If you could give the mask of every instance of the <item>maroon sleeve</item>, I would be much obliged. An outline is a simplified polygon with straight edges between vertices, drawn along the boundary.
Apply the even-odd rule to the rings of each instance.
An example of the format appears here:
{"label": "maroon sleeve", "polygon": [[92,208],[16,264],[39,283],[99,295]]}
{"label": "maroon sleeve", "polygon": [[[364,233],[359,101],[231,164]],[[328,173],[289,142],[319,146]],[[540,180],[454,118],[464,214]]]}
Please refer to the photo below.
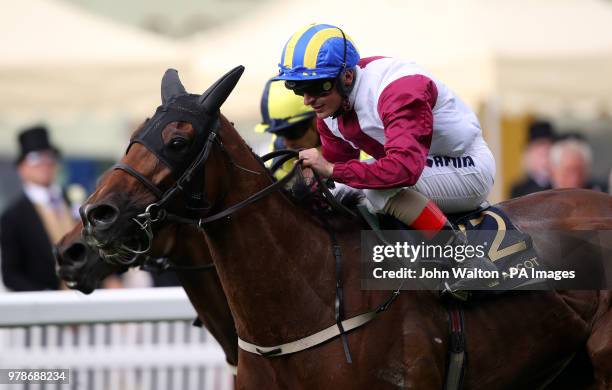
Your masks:
{"label": "maroon sleeve", "polygon": [[321,151],[324,158],[328,161],[334,163],[346,162],[352,159],[359,159],[359,150],[352,147],[352,145],[343,139],[335,136],[329,129],[322,119],[317,118],[317,127],[321,141]]}
{"label": "maroon sleeve", "polygon": [[384,126],[385,140],[385,156],[370,164],[357,161],[351,161],[335,164],[332,177],[335,180],[356,188],[387,189],[414,185],[423,171],[431,142],[433,129],[433,110],[437,97],[437,89],[433,80],[421,75],[413,75],[399,78],[388,85],[379,97],[377,109]]}

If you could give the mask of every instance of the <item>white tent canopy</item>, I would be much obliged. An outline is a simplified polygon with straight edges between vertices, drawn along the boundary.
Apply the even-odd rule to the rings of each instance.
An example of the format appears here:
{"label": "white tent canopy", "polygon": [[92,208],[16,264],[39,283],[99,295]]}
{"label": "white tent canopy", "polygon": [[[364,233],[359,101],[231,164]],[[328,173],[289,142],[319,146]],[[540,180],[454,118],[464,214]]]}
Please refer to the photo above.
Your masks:
{"label": "white tent canopy", "polygon": [[492,99],[499,100],[502,110],[513,112],[525,110],[551,114],[570,111],[580,114],[591,114],[595,111],[612,111],[612,84],[608,82],[612,77],[612,34],[608,33],[612,22],[612,5],[602,0],[544,0],[536,2],[525,0],[468,0],[459,2],[448,0],[410,0],[404,1],[380,0],[374,8],[366,0],[352,0],[350,4],[317,0],[294,2],[277,1],[239,20],[197,37],[193,41],[200,56],[196,63],[198,75],[208,82],[225,69],[239,63],[245,64],[247,69],[233,106],[238,116],[257,110],[259,94],[267,77],[274,75],[283,44],[298,27],[314,21],[340,25],[353,38],[363,56],[384,55],[412,59],[425,66],[473,105]]}
{"label": "white tent canopy", "polygon": [[3,54],[1,61],[3,67],[12,65],[17,66],[36,67],[44,65],[89,64],[97,65],[102,64],[133,62],[138,63],[160,60],[168,60],[165,51],[172,51],[173,47],[162,39],[138,29],[117,24],[91,14],[65,2],[54,0],[25,0],[4,4],[1,19],[1,27],[4,39],[0,43],[0,48]]}
{"label": "white tent canopy", "polygon": [[61,136],[55,137],[60,146],[77,153],[110,155],[120,153],[127,137],[126,132],[134,115],[143,116],[153,110],[159,102],[159,83],[164,70],[168,67],[185,68],[184,51],[174,42],[131,27],[120,25],[88,13],[74,6],[58,0],[21,0],[4,4],[0,19],[0,53],[0,125],[12,131],[0,131],[0,152],[14,151],[14,134],[18,127],[35,122],[49,122]]}
{"label": "white tent canopy", "polygon": [[505,1],[469,0],[464,4],[463,12],[475,21],[486,40],[494,62],[496,94],[502,99],[503,108],[508,112],[536,111],[550,115],[569,114],[592,117],[604,112],[612,112],[612,57],[612,2],[603,0],[540,0],[536,2],[527,0]]}
{"label": "white tent canopy", "polygon": [[267,2],[259,8],[180,45],[173,41],[98,17],[59,0],[23,0],[4,4],[0,20],[0,125],[4,131],[0,132],[0,152],[14,151],[14,133],[19,126],[39,121],[50,123],[60,135],[54,138],[65,151],[89,155],[119,155],[135,119],[151,113],[159,102],[159,81],[166,67],[177,67],[188,90],[203,91],[224,72],[240,63],[247,67],[245,74],[223,109],[246,133],[259,116],[259,100],[265,81],[276,73],[282,46],[296,29],[308,23],[322,22],[340,25],[353,38],[363,56],[382,55],[412,59],[425,66],[475,108],[481,103],[496,101],[505,112],[528,111],[555,115],[568,112],[592,114],[612,111],[612,51],[612,4],[603,0],[463,0],[381,0],[374,6],[365,0],[346,2],[319,0],[299,0]]}
{"label": "white tent canopy", "polygon": [[[57,0],[23,0],[5,4],[0,15],[0,33],[4,38],[0,43],[0,72],[2,91],[2,107],[17,111],[28,111],[39,104],[47,110],[60,111],[98,111],[113,110],[126,105],[140,107],[133,100],[148,95],[167,66],[184,67],[186,53],[174,42],[132,27],[120,25],[88,13],[73,6]],[[27,96],[28,100],[20,100],[20,96]]]}
{"label": "white tent canopy", "polygon": [[[298,28],[312,22],[335,24],[342,27],[354,40],[362,56],[383,55],[414,60],[427,68],[481,114],[481,119],[489,143],[495,154],[502,154],[501,115],[527,112],[541,115],[592,118],[603,112],[612,113],[612,36],[609,32],[612,25],[612,4],[603,0],[461,0],[379,0],[374,6],[370,1],[331,2],[323,0],[279,0],[250,15],[193,39],[193,45],[200,56],[194,64],[204,86],[228,68],[243,63],[247,69],[236,91],[223,110],[237,122],[259,116],[259,100],[265,81],[276,72],[283,45]],[[501,187],[497,184],[492,199],[501,199]],[[495,182],[503,183],[501,168]]]}
{"label": "white tent canopy", "polygon": [[[487,70],[475,65],[484,63],[487,53],[483,50],[484,45],[471,28],[460,20],[437,15],[439,21],[448,26],[455,26],[457,43],[443,52],[432,51],[431,46],[448,47],[446,32],[432,27],[428,23],[436,14],[436,8],[423,1],[418,11],[405,12],[403,2],[383,1],[375,7],[365,0],[353,0],[349,6],[342,2],[330,2],[323,0],[313,0],[308,2],[280,1],[269,3],[254,13],[207,33],[195,37],[191,42],[199,56],[194,64],[202,85],[206,85],[225,70],[240,63],[246,66],[246,71],[231,101],[227,103],[226,112],[243,117],[258,111],[261,93],[266,80],[278,72],[277,65],[283,45],[297,28],[315,21],[339,25],[347,32],[356,43],[362,56],[386,55],[428,59],[424,63],[433,70],[439,70],[446,81],[461,87],[467,79],[471,80],[469,91],[465,93],[467,100],[476,101],[487,89],[485,78],[476,78]],[[419,41],[408,33],[408,23],[412,30],[428,31],[427,41]]]}

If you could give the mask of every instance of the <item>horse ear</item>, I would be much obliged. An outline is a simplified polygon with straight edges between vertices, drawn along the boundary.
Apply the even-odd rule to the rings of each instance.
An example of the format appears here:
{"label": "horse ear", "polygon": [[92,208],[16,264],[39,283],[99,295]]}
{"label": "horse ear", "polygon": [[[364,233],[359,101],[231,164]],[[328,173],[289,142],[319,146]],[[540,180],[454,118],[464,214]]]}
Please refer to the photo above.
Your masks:
{"label": "horse ear", "polygon": [[179,78],[177,70],[173,69],[167,69],[162,79],[161,86],[161,92],[162,104],[166,104],[167,101],[172,97],[185,94],[187,93]]}
{"label": "horse ear", "polygon": [[220,106],[222,105],[233,90],[244,71],[244,66],[237,66],[223,76],[204,92],[199,99],[199,102],[208,113],[213,113],[219,110]]}

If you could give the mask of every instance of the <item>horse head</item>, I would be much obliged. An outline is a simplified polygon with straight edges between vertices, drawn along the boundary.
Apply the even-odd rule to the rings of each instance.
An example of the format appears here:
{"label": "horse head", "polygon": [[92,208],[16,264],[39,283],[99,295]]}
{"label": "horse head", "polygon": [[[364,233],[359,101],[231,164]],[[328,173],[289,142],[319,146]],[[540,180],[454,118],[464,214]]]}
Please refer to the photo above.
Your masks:
{"label": "horse head", "polygon": [[[160,242],[164,242],[165,248],[160,250],[169,251],[166,265],[177,270],[179,278],[197,312],[200,319],[223,348],[229,365],[237,366],[237,342],[234,322],[218,277],[212,266],[208,246],[198,230],[190,227],[179,230],[169,224],[158,232]],[[55,248],[55,254],[58,265],[58,276],[65,281],[68,287],[88,294],[97,288],[100,282],[109,275],[126,271],[129,267],[111,263],[100,256],[98,248],[89,246],[81,234],[83,226],[78,222],[71,231],[62,238]],[[150,259],[156,264],[158,259]],[[104,178],[99,184],[104,184]]]}
{"label": "horse head", "polygon": [[245,69],[240,65],[222,77],[201,95],[187,93],[180,81],[176,70],[168,69],[161,82],[161,95],[162,105],[158,107],[152,118],[148,119],[134,132],[124,157],[102,179],[97,189],[82,207],[80,212],[84,228],[83,236],[90,246],[98,248],[99,254],[108,261],[120,266],[134,265],[142,255],[163,256],[167,239],[153,239],[153,227],[170,211],[176,216],[205,215],[220,195],[222,189],[210,183],[218,182],[219,169],[209,169],[208,157],[213,153],[213,145],[218,142],[220,127],[230,125],[220,114],[219,109],[232,91]]}
{"label": "horse head", "polygon": [[54,248],[55,257],[58,265],[58,275],[66,284],[69,288],[78,290],[86,294],[89,294],[98,287],[99,282],[108,276],[112,274],[125,271],[128,268],[115,265],[102,261],[96,250],[89,247],[83,238],[81,233],[83,227],[80,222],[60,240]]}

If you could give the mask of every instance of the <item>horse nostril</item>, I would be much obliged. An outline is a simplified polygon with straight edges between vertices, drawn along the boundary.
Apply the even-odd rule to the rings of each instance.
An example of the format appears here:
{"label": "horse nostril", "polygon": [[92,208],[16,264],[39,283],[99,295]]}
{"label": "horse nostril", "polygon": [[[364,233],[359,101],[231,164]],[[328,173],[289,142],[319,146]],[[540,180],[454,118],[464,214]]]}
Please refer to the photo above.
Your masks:
{"label": "horse nostril", "polygon": [[93,225],[98,228],[110,227],[117,219],[119,215],[119,211],[115,206],[108,204],[99,204],[91,207],[87,212],[87,220]]}
{"label": "horse nostril", "polygon": [[84,262],[86,259],[87,248],[84,244],[79,242],[75,242],[62,252],[62,258],[73,263],[77,263]]}

